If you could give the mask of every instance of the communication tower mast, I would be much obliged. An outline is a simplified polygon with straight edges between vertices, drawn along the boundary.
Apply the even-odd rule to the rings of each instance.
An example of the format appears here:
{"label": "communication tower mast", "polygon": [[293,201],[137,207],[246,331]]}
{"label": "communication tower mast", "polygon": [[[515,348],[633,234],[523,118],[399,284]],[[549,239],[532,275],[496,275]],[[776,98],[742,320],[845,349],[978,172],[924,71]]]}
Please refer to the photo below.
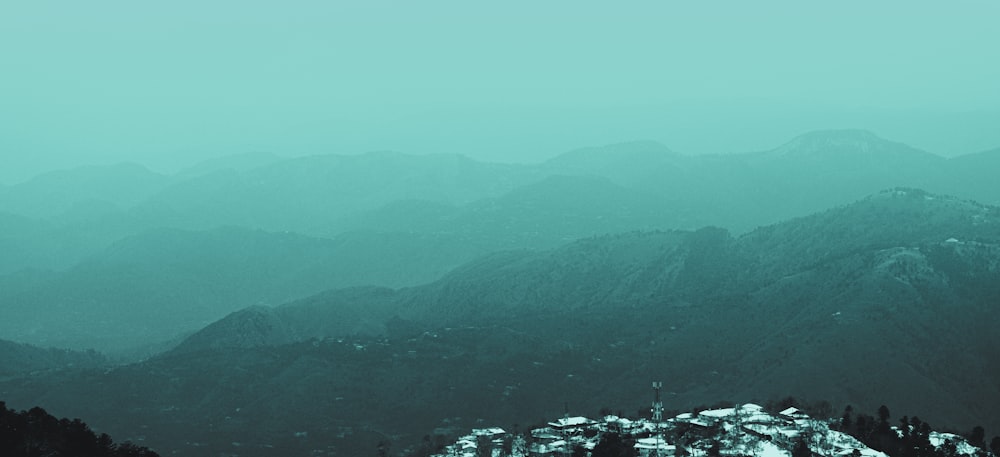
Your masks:
{"label": "communication tower mast", "polygon": [[652,385],[654,392],[654,401],[652,406],[653,419],[656,432],[654,437],[655,441],[655,452],[654,456],[659,457],[660,453],[659,445],[662,438],[662,432],[661,428],[662,420],[663,407],[660,395],[660,391],[662,388],[662,382],[654,381]]}
{"label": "communication tower mast", "polygon": [[660,391],[662,388],[662,382],[653,382],[652,385],[654,392],[654,401],[652,406],[653,420],[658,424],[662,421],[662,417],[663,407],[662,402],[660,398]]}

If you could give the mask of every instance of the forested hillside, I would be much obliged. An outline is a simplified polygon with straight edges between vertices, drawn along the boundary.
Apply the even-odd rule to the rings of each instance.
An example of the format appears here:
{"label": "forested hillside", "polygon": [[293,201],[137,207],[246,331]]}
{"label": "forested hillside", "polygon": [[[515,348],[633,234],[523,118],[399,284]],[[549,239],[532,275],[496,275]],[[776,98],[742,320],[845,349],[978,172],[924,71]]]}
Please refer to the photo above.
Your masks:
{"label": "forested hillside", "polygon": [[[237,312],[191,336],[173,351],[144,362],[107,371],[31,377],[0,384],[13,405],[36,400],[71,415],[85,412],[117,435],[132,437],[147,429],[159,429],[158,450],[183,438],[219,453],[240,441],[242,455],[267,455],[268,445],[290,450],[330,445],[339,452],[362,452],[384,439],[411,444],[435,427],[473,426],[478,419],[521,424],[560,414],[566,404],[585,413],[616,404],[643,411],[649,379],[665,380],[668,407],[682,409],[723,400],[760,402],[790,396],[871,411],[887,403],[949,429],[968,430],[979,424],[991,434],[1000,429],[991,408],[1000,398],[992,373],[1000,361],[994,345],[1000,278],[1000,213],[997,208],[912,189],[893,189],[836,209],[766,227],[735,238],[721,228],[666,232],[639,232],[590,238],[547,251],[513,251],[491,255],[462,266],[434,283],[409,289],[353,288],[328,292],[275,308],[253,308]],[[891,215],[893,223],[882,223],[874,214]]]}

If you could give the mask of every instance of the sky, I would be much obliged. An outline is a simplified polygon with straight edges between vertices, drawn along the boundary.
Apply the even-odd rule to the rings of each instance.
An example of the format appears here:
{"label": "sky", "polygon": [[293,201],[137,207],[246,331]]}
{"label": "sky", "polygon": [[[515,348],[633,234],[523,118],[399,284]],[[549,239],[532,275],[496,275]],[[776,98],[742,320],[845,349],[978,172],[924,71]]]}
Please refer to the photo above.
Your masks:
{"label": "sky", "polygon": [[502,2],[457,1],[175,0],[168,2],[125,0],[5,0],[0,4],[0,184],[16,183],[45,170],[131,161],[168,174],[208,158],[248,152],[270,152],[281,156],[394,150],[406,153],[462,153],[478,159],[505,162],[540,161],[574,148],[634,140],[655,140],[683,153],[727,153],[769,149],[811,129],[867,128],[882,136],[949,157],[1000,147],[1000,0],[907,1],[898,0],[620,1],[509,0]]}

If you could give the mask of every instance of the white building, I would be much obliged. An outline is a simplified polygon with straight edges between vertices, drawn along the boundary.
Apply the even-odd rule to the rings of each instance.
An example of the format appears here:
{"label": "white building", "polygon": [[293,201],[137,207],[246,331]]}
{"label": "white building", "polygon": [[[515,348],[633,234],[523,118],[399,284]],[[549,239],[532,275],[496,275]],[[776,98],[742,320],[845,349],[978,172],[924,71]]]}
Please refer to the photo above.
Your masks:
{"label": "white building", "polygon": [[653,437],[637,439],[634,447],[636,450],[639,457],[653,457],[674,456],[676,453],[676,446],[669,444],[659,436],[655,436]]}

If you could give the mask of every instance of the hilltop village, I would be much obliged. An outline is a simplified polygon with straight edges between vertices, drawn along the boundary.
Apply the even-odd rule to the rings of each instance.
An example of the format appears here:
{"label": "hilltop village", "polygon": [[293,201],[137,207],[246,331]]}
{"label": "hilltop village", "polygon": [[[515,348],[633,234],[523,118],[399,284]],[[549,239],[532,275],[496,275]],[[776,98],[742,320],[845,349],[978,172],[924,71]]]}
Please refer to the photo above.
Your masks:
{"label": "hilltop village", "polygon": [[[655,401],[652,419],[631,419],[610,415],[596,420],[584,417],[567,415],[522,435],[509,433],[501,428],[475,429],[432,457],[601,457],[742,456],[797,457],[823,456],[828,457],[890,457],[886,453],[872,449],[848,433],[837,430],[840,420],[816,420],[793,406],[772,415],[756,404],[744,404],[733,407],[682,413],[670,418],[661,418],[662,407]],[[971,444],[959,435],[931,431],[925,438],[933,448],[926,450],[934,455],[951,456],[988,456],[992,454]],[[907,433],[920,433],[914,429],[903,432],[897,427],[891,427],[891,432],[902,438]]]}

